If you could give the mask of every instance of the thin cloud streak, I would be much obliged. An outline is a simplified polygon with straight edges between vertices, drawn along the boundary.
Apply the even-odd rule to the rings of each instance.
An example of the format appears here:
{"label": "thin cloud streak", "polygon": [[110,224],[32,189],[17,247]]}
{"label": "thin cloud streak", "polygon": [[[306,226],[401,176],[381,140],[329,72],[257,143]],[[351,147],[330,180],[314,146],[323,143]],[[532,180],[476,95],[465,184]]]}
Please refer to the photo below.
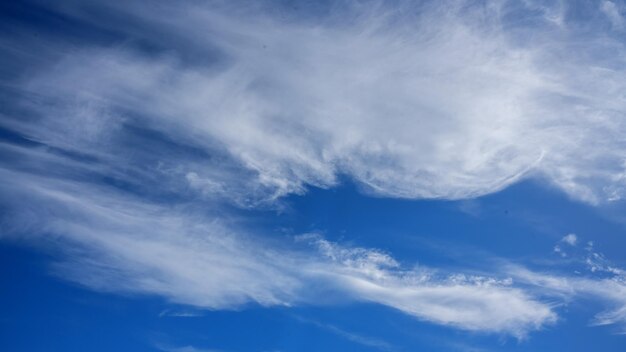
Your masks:
{"label": "thin cloud streak", "polygon": [[[359,301],[377,303],[391,307],[422,320],[467,330],[509,334],[520,337],[555,320],[556,316],[550,307],[509,283],[486,277],[468,277],[431,270],[406,270],[389,255],[372,249],[344,247],[327,241],[317,235],[297,236],[292,246],[276,246],[258,236],[248,236],[222,220],[194,216],[190,209],[184,210],[143,203],[136,199],[82,184],[60,181],[48,181],[30,176],[13,174],[15,181],[1,187],[6,199],[22,199],[22,206],[14,205],[16,212],[23,216],[3,220],[13,226],[12,237],[25,236],[29,241],[52,243],[63,252],[53,267],[59,276],[101,291],[158,295],[174,303],[190,305],[206,309],[236,309],[251,304],[266,306],[289,306],[301,304],[339,304],[346,301]],[[39,185],[28,190],[20,182]]]}
{"label": "thin cloud streak", "polygon": [[299,322],[313,325],[319,328],[330,332],[351,341],[361,345],[374,348],[378,350],[385,351],[393,351],[397,350],[397,347],[385,341],[347,331],[330,324],[320,323],[320,322],[296,316],[295,319]]}

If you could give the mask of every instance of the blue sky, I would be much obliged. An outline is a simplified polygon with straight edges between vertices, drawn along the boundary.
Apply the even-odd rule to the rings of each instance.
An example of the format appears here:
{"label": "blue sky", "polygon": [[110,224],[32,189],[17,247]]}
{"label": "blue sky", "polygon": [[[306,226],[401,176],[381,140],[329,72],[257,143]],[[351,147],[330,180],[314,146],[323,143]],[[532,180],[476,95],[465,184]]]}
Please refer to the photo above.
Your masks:
{"label": "blue sky", "polygon": [[625,254],[626,136],[626,4],[620,1],[260,1],[134,1],[122,2],[61,0],[57,2],[17,1],[0,4],[0,210],[0,349],[10,351],[482,351],[622,351],[626,345],[626,263]]}

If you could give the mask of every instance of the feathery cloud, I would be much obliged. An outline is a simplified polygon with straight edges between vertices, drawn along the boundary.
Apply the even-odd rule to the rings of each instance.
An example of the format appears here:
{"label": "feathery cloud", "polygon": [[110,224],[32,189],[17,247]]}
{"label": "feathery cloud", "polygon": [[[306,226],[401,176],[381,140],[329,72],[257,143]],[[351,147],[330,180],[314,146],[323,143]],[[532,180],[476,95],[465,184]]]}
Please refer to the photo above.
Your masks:
{"label": "feathery cloud", "polygon": [[[526,279],[525,287],[499,276],[467,276],[406,269],[389,255],[376,250],[344,247],[315,236],[299,237],[294,245],[243,231],[230,221],[229,205],[245,208],[278,207],[282,195],[305,192],[308,186],[333,187],[344,174],[360,184],[366,192],[390,197],[463,199],[493,193],[525,177],[543,178],[577,199],[593,203],[622,199],[625,188],[625,96],[624,42],[595,22],[581,27],[569,22],[563,11],[544,8],[539,13],[504,2],[487,1],[475,7],[461,1],[414,4],[350,3],[314,19],[299,14],[281,15],[260,4],[202,4],[195,2],[146,4],[66,1],[57,10],[117,39],[97,41],[78,37],[71,44],[54,38],[15,40],[3,38],[4,47],[13,49],[2,62],[19,67],[20,74],[1,89],[18,97],[2,116],[1,127],[21,138],[19,143],[2,141],[0,151],[9,160],[1,169],[3,204],[9,211],[3,224],[3,236],[26,236],[34,242],[52,243],[62,253],[55,267],[62,276],[98,290],[161,295],[170,301],[210,309],[232,309],[251,304],[287,306],[337,297],[386,305],[422,320],[472,330],[521,335],[557,320],[553,307],[535,296],[536,287],[548,285],[552,292],[585,292],[611,298],[624,290],[618,282],[518,275]],[[617,309],[598,317],[600,323],[621,321],[624,310]],[[531,26],[510,21],[511,13],[526,19]]]}

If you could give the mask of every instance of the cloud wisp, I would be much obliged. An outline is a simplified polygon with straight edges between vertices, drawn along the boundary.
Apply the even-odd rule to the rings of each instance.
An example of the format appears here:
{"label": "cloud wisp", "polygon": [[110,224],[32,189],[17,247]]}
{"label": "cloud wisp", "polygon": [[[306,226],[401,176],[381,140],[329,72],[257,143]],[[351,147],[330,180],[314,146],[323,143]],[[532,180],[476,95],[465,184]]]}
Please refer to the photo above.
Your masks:
{"label": "cloud wisp", "polygon": [[[232,224],[196,215],[189,209],[179,209],[142,203],[136,199],[65,181],[52,182],[14,174],[16,182],[3,185],[3,195],[23,202],[5,222],[12,225],[11,236],[25,236],[61,249],[60,259],[52,266],[58,275],[100,291],[158,295],[172,302],[207,309],[234,309],[251,304],[266,306],[289,306],[301,304],[336,304],[347,301],[359,301],[377,303],[391,307],[422,320],[467,330],[501,333],[522,337],[528,332],[555,321],[556,316],[551,307],[521,289],[511,286],[510,281],[476,276],[455,275],[431,269],[406,270],[389,255],[372,249],[344,247],[312,234],[297,236],[291,246],[277,245],[268,239],[243,235],[244,231],[233,229]],[[27,191],[18,182],[40,185]]]}
{"label": "cloud wisp", "polygon": [[[565,18],[554,22],[554,8],[543,6],[516,7],[506,1],[481,4],[427,2],[419,6],[402,3],[393,7],[375,3],[345,5],[315,19],[280,16],[260,5],[168,5],[146,8],[137,2],[124,7],[94,3],[90,5],[129,21],[115,24],[115,29],[135,39],[138,25],[145,30],[137,40],[156,48],[173,48],[148,54],[131,44],[81,47],[57,59],[52,69],[32,70],[19,85],[24,92],[41,98],[30,100],[28,106],[44,115],[36,128],[16,122],[13,127],[36,139],[71,149],[94,148],[93,143],[136,119],[175,140],[193,144],[202,149],[218,146],[255,176],[252,188],[262,188],[269,199],[304,190],[307,185],[330,187],[336,184],[338,175],[349,175],[368,191],[385,196],[413,198],[468,198],[495,192],[524,177],[543,177],[575,198],[594,203],[622,198],[624,179],[623,143],[625,100],[624,43],[599,21],[582,26]],[[185,170],[189,183],[206,194],[218,194],[229,189],[204,168],[196,167]],[[109,18],[89,18],[89,6],[71,3],[71,15],[112,31]],[[525,26],[509,22],[515,15],[533,24]],[[608,2],[594,12],[607,11]]]}
{"label": "cloud wisp", "polygon": [[[622,199],[625,180],[624,144],[626,100],[625,44],[615,35],[617,16],[610,28],[594,22],[582,27],[568,20],[564,9],[532,5],[517,7],[506,1],[487,1],[473,7],[461,1],[427,2],[419,6],[401,2],[392,7],[377,2],[351,3],[315,17],[272,11],[262,4],[180,3],[159,2],[155,5],[65,1],[55,11],[88,27],[88,34],[67,40],[29,37],[28,29],[15,28],[23,41],[2,38],[4,47],[12,50],[2,61],[20,69],[2,89],[6,96],[17,97],[2,114],[0,153],[7,161],[0,170],[4,236],[52,246],[60,254],[54,270],[67,278],[98,290],[159,295],[173,302],[208,309],[237,309],[247,305],[286,306],[347,300],[380,303],[422,320],[466,330],[508,334],[521,337],[558,319],[553,307],[537,297],[538,287],[553,283],[550,292],[570,292],[573,280],[524,276],[521,270],[513,272],[525,285],[509,280],[506,273],[478,276],[406,268],[387,254],[375,250],[342,246],[315,235],[302,235],[289,242],[240,229],[230,208],[279,207],[281,196],[305,192],[308,186],[333,187],[346,175],[368,192],[389,197],[463,199],[495,192],[525,177],[543,178],[577,199],[593,203]],[[602,298],[624,289],[622,283],[602,281],[603,291],[592,280],[574,282]],[[622,321],[624,309],[599,316],[598,323]],[[607,1],[594,11],[616,15]],[[509,21],[513,12],[531,24]],[[40,47],[44,56],[35,60],[29,53]]]}
{"label": "cloud wisp", "polygon": [[[612,263],[601,253],[595,250],[593,242],[588,242],[584,249],[567,253],[562,249],[555,251],[570,261],[580,265],[580,271],[574,270],[575,274],[559,273],[547,271],[533,271],[521,266],[509,264],[504,265],[503,273],[507,273],[516,283],[522,287],[526,285],[533,287],[532,291],[537,295],[544,298],[552,297],[563,304],[576,300],[590,300],[602,302],[607,308],[593,317],[590,322],[590,326],[611,325],[617,326],[617,334],[626,334],[626,271]],[[559,243],[567,242],[571,250],[576,245],[576,241],[570,241],[578,238],[573,234],[567,234]]]}

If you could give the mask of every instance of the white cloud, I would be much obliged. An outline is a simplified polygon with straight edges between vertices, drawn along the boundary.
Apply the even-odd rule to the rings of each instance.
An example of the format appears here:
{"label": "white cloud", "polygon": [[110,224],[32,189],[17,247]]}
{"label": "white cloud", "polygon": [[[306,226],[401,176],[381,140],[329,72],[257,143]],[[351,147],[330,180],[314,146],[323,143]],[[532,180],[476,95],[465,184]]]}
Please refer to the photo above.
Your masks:
{"label": "white cloud", "polygon": [[[216,144],[254,174],[251,189],[262,189],[271,200],[291,192],[302,193],[307,185],[330,187],[336,184],[338,175],[349,175],[369,191],[386,196],[414,198],[470,198],[500,190],[524,177],[542,177],[579,199],[594,203],[621,199],[626,179],[621,137],[626,131],[623,116],[626,73],[617,53],[624,53],[623,42],[567,28],[555,28],[542,16],[539,25],[519,28],[506,22],[508,11],[515,11],[507,5],[470,8],[434,2],[409,12],[407,3],[397,8],[350,5],[340,11],[341,22],[335,17],[298,21],[277,17],[261,9],[206,8],[196,3],[147,9],[139,4],[113,9],[140,17],[144,24],[183,38],[194,50],[209,46],[219,52],[204,65],[191,65],[180,59],[186,52],[150,56],[125,48],[95,48],[73,51],[54,67],[31,77],[23,88],[56,103],[38,107],[46,112],[38,127],[20,126],[34,138],[64,147],[97,148],[101,140],[131,115],[139,115],[144,123],[172,138],[213,150]],[[222,193],[226,186],[205,170],[196,167],[182,171],[192,186],[207,194]],[[176,45],[160,37],[148,37],[163,46]],[[520,36],[532,37],[531,41],[521,42]]]}
{"label": "white cloud", "polygon": [[298,322],[309,324],[313,325],[321,329],[325,330],[349,340],[358,344],[379,350],[384,351],[393,351],[398,349],[391,344],[383,340],[378,339],[367,336],[362,335],[339,328],[333,325],[322,323],[312,320],[299,317],[295,317]]}
{"label": "white cloud", "polygon": [[607,16],[613,28],[618,29],[623,29],[624,25],[624,19],[621,13],[620,8],[615,2],[609,1],[603,1],[600,6],[601,11]]}
{"label": "white cloud", "polygon": [[567,253],[565,253],[559,245],[555,245],[553,249],[554,252],[558,254],[562,257],[567,257]]}
{"label": "white cloud", "polygon": [[571,233],[569,234],[568,234],[561,239],[561,242],[563,242],[571,246],[576,246],[577,244],[577,239],[578,241],[576,234]]}
{"label": "white cloud", "polygon": [[604,304],[607,308],[593,317],[590,322],[591,326],[604,325],[617,325],[619,334],[626,333],[626,271],[611,265],[601,253],[593,252],[585,261],[591,275],[582,275],[572,276],[561,274],[552,274],[532,271],[518,266],[508,266],[504,271],[513,277],[513,280],[522,286],[527,285],[534,287],[533,292],[540,297],[556,297],[563,305],[575,300],[579,301],[587,299]]}
{"label": "white cloud", "polygon": [[[339,10],[339,16],[297,21],[266,12],[189,3],[148,7],[138,2],[122,6],[107,4],[109,11],[136,19],[146,40],[158,47],[173,47],[173,53],[149,54],[127,47],[82,47],[60,52],[12,86],[23,98],[20,107],[35,115],[32,119],[5,119],[2,124],[42,144],[33,149],[1,143],[0,147],[19,156],[1,172],[3,199],[11,210],[2,236],[23,234],[56,244],[63,253],[55,267],[61,276],[99,290],[159,295],[177,303],[208,309],[234,309],[250,304],[285,306],[346,300],[372,302],[391,307],[422,320],[468,330],[510,334],[520,337],[558,319],[552,307],[533,294],[541,287],[564,296],[581,292],[620,302],[624,289],[617,281],[579,280],[515,272],[523,287],[504,275],[466,276],[426,269],[406,269],[390,255],[376,250],[344,247],[309,234],[293,245],[242,231],[221,206],[225,200],[244,208],[276,203],[283,195],[304,192],[308,185],[331,187],[345,174],[377,195],[413,198],[470,198],[499,190],[525,177],[543,177],[572,196],[592,203],[622,198],[626,179],[623,146],[626,76],[622,60],[625,45],[615,40],[570,30],[564,20],[545,19],[527,29],[507,22],[507,5],[467,8],[460,2],[426,4],[414,10],[408,3],[397,9],[351,5]],[[135,26],[93,18],[70,1],[68,15],[135,37]],[[620,307],[598,317],[598,324],[624,320]],[[138,126],[158,135],[156,143],[135,130]],[[88,182],[123,183],[117,190]],[[162,198],[184,198],[173,205],[163,205]],[[185,58],[196,53],[204,59],[191,63]]]}
{"label": "white cloud", "polygon": [[212,349],[200,348],[189,345],[180,347],[174,347],[167,345],[162,344],[158,344],[155,346],[159,351],[170,352],[220,352],[220,350]]}
{"label": "white cloud", "polygon": [[522,290],[512,287],[510,279],[499,280],[489,277],[479,276],[449,275],[442,277],[428,269],[405,271],[399,268],[397,263],[389,256],[379,252],[370,250],[343,248],[321,239],[314,241],[334,264],[332,270],[322,271],[331,280],[358,299],[384,304],[426,321],[455,326],[463,329],[490,332],[506,332],[522,338],[528,331],[537,329],[556,320],[556,315],[549,305],[537,301],[530,295]]}
{"label": "white cloud", "polygon": [[53,181],[38,177],[13,173],[11,178],[4,170],[3,178],[16,180],[2,185],[2,194],[8,199],[21,199],[13,207],[18,216],[6,220],[12,227],[11,236],[23,234],[35,242],[55,243],[64,254],[54,267],[58,275],[100,291],[121,292],[162,296],[172,302],[207,309],[234,309],[253,303],[265,306],[289,306],[301,304],[339,304],[346,301],[371,302],[391,307],[422,320],[467,330],[500,333],[523,337],[527,333],[555,321],[556,317],[550,306],[534,298],[531,294],[513,286],[510,280],[479,276],[454,275],[433,269],[407,270],[389,255],[376,250],[346,247],[327,241],[317,235],[298,236],[293,244],[278,243],[258,235],[249,236],[225,219],[220,221],[200,216],[194,208],[172,208],[146,202],[85,184],[65,181]]}

